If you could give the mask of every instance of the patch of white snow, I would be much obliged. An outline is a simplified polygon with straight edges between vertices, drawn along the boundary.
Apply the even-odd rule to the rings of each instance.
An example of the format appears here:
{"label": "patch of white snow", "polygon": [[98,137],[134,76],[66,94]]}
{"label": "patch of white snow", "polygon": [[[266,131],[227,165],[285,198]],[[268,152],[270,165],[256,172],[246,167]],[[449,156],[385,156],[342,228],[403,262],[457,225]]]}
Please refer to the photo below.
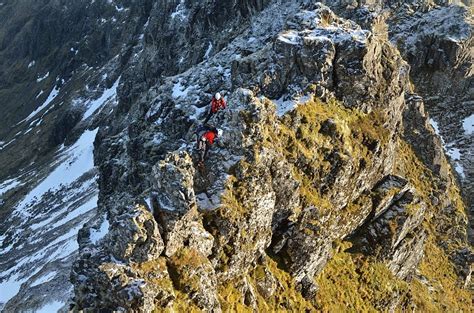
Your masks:
{"label": "patch of white snow", "polygon": [[107,102],[110,100],[115,100],[115,99],[117,92],[117,88],[119,83],[120,77],[115,81],[115,82],[111,88],[107,89],[105,89],[101,96],[97,99],[92,101],[90,101],[85,105],[88,107],[87,111],[83,114],[82,120],[86,120],[89,117],[100,108]]}
{"label": "patch of white snow", "polygon": [[470,115],[470,116],[463,120],[463,128],[465,132],[465,133],[469,135],[474,133],[474,114]]}
{"label": "patch of white snow", "polygon": [[438,136],[442,136],[440,134],[439,127],[438,123],[434,120],[431,118],[430,117],[429,122],[433,128],[435,132]]}
{"label": "patch of white snow", "polygon": [[185,0],[181,0],[179,4],[177,6],[175,10],[171,15],[171,18],[174,19],[184,20],[186,17],[186,11]]}
{"label": "patch of white snow", "polygon": [[278,40],[284,42],[288,44],[295,45],[299,43],[299,40],[301,40],[301,38],[296,31],[291,30],[281,34],[278,36]]}
{"label": "patch of white snow", "polygon": [[108,233],[109,229],[109,223],[107,219],[106,214],[103,218],[103,221],[99,228],[99,229],[96,230],[92,229],[90,234],[90,238],[91,242],[95,244],[104,237]]}
{"label": "patch of white snow", "polygon": [[31,287],[40,285],[49,281],[53,279],[57,274],[57,272],[55,271],[54,271],[47,273],[48,274],[42,276],[37,279],[30,285]]}
{"label": "patch of white snow", "polygon": [[205,59],[209,58],[211,52],[213,48],[212,42],[209,42],[209,45],[205,53],[204,57]]}
{"label": "patch of white snow", "polygon": [[44,92],[42,89],[35,98],[36,99],[38,99]]}
{"label": "patch of white snow", "polygon": [[65,303],[58,301],[54,301],[48,303],[44,306],[35,312],[38,313],[51,313],[58,312],[65,304]]}
{"label": "patch of white snow", "polygon": [[458,174],[464,179],[465,177],[464,169],[462,165],[458,162],[456,162],[455,165],[455,169]]}
{"label": "patch of white snow", "polygon": [[5,280],[0,282],[0,304],[8,302],[9,300],[17,294],[20,289],[21,285],[25,280],[20,279],[19,280],[17,275],[15,275]]}
{"label": "patch of white snow", "polygon": [[275,103],[278,117],[280,117],[289,112],[293,110],[301,103],[302,103],[306,102],[310,100],[310,96],[305,96],[294,99],[285,100],[283,95],[281,98],[276,100],[271,100]]}
{"label": "patch of white snow", "polygon": [[49,77],[49,72],[48,72],[42,77],[37,78],[36,82],[37,80],[37,84],[38,83],[42,81],[48,77]]}
{"label": "patch of white snow", "polygon": [[37,114],[45,108],[56,98],[59,93],[60,89],[59,88],[55,86],[48,96],[44,103],[34,111],[27,117],[19,123],[26,121],[28,121],[31,119]]}
{"label": "patch of white snow", "polygon": [[16,179],[10,179],[0,183],[0,196],[5,193],[21,184],[21,182]]}
{"label": "patch of white snow", "polygon": [[456,161],[460,160],[461,156],[460,150],[457,148],[453,148],[455,147],[447,148],[446,146],[446,152],[449,156],[451,159]]}
{"label": "patch of white snow", "polygon": [[66,150],[63,155],[63,162],[52,171],[45,179],[26,195],[24,199],[17,205],[17,209],[25,214],[27,207],[32,205],[41,198],[48,192],[53,192],[63,185],[69,185],[85,173],[94,167],[93,152],[93,143],[98,130],[98,128],[92,131],[86,130],[77,141],[77,142]]}
{"label": "patch of white snow", "polygon": [[181,98],[185,98],[191,90],[195,89],[197,87],[193,86],[189,86],[186,88],[181,84],[181,80],[178,80],[178,82],[174,84],[174,85],[172,89],[172,97],[176,99]]}

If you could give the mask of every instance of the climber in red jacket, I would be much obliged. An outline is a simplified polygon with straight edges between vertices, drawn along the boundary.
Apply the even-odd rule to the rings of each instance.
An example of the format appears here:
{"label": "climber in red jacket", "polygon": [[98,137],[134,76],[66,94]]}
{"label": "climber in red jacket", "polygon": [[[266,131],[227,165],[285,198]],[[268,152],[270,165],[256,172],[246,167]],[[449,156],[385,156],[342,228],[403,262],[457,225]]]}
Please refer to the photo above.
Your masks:
{"label": "climber in red jacket", "polygon": [[211,145],[213,145],[215,141],[218,137],[222,136],[222,130],[214,127],[212,127],[204,132],[198,139],[199,162],[200,165],[203,165],[206,158]]}
{"label": "climber in red jacket", "polygon": [[212,115],[216,114],[219,110],[222,110],[226,108],[226,103],[219,92],[217,92],[213,97],[211,101],[211,108],[203,124],[206,124],[212,116]]}

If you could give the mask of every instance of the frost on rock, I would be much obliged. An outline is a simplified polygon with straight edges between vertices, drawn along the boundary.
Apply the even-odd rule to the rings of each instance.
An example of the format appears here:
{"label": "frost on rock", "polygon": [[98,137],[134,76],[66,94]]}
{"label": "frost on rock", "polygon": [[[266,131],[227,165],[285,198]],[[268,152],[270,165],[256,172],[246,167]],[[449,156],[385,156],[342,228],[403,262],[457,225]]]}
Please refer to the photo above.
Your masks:
{"label": "frost on rock", "polygon": [[177,6],[174,12],[171,13],[171,18],[183,21],[182,20],[186,19],[186,11],[185,0],[180,0],[180,2]]}
{"label": "frost on rock", "polygon": [[424,14],[414,14],[403,19],[401,23],[394,24],[391,30],[393,36],[391,40],[404,46],[404,50],[411,54],[412,56],[416,56],[418,49],[424,38],[446,37],[450,41],[455,44],[467,40],[471,35],[471,28],[468,23],[463,22],[458,16],[466,14],[466,9],[461,6],[452,5],[447,7],[441,7],[431,10]]}
{"label": "frost on rock", "polygon": [[292,30],[280,34],[278,37],[278,40],[291,45],[295,45],[300,44],[302,39],[301,38],[298,34],[298,33]]}
{"label": "frost on rock", "polygon": [[[71,65],[85,61],[73,83],[55,88],[15,137],[2,138],[2,149],[53,122],[44,115],[59,112],[59,98],[78,112],[77,121],[48,169],[32,166],[20,176],[10,176],[0,186],[1,197],[19,197],[0,237],[0,252],[6,261],[0,275],[0,302],[8,302],[7,311],[17,312],[21,301],[29,298],[26,288],[38,294],[49,289],[56,294],[25,310],[56,310],[72,292],[58,287],[72,263],[71,281],[74,285],[73,310],[147,312],[187,308],[213,312],[228,311],[230,298],[241,308],[257,311],[262,305],[270,310],[293,308],[295,297],[311,311],[313,305],[302,298],[319,299],[318,278],[335,252],[338,241],[353,239],[359,261],[391,271],[390,281],[418,279],[417,267],[424,255],[428,217],[439,208],[440,217],[447,201],[434,190],[422,199],[408,179],[393,172],[412,154],[400,156],[400,144],[408,142],[419,151],[417,157],[433,171],[433,185],[450,173],[438,136],[434,136],[421,106],[422,98],[410,94],[409,66],[387,39],[385,17],[366,12],[374,21],[359,24],[348,19],[365,10],[344,13],[343,19],[323,4],[307,1],[165,1],[149,3],[139,10],[124,8],[124,1],[107,0],[108,5],[95,0],[87,2],[95,10],[105,6],[107,14],[94,14],[92,29],[98,25],[102,42],[94,47],[94,35],[63,46]],[[209,123],[225,131],[211,148],[204,168],[196,166],[195,131],[205,117],[213,94],[221,91],[229,106],[212,117]],[[412,308],[411,298],[398,289],[385,294],[376,311]],[[447,145],[446,151],[456,163],[466,159],[463,147]],[[444,135],[444,123],[436,117],[431,123],[436,132]],[[449,44],[461,45],[463,36],[449,34]],[[32,97],[44,98],[33,77]],[[121,32],[132,41],[114,43]],[[100,59],[116,55],[106,66],[100,66]],[[453,167],[468,177],[468,167]],[[405,21],[427,20],[419,14]],[[473,133],[468,118],[465,134]],[[450,228],[462,229],[460,222]],[[415,178],[424,183],[424,174]],[[75,87],[83,79],[81,90]]]}

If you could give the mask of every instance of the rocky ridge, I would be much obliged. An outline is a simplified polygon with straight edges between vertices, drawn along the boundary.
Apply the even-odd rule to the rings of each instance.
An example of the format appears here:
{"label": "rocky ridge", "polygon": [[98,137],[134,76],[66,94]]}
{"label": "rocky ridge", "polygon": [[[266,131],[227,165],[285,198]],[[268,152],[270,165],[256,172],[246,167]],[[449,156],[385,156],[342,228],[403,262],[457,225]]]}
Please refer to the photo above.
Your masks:
{"label": "rocky ridge", "polygon": [[[2,310],[53,309],[48,303],[71,295],[71,286],[65,277],[80,248],[70,276],[75,289],[71,308],[127,311],[178,310],[226,311],[231,310],[342,310],[349,301],[355,310],[467,310],[472,293],[471,272],[473,253],[466,241],[467,220],[454,175],[469,189],[469,135],[463,133],[453,145],[443,121],[440,141],[430,125],[424,106],[439,123],[434,106],[454,108],[450,118],[458,122],[464,118],[469,97],[471,28],[467,9],[429,1],[380,3],[327,2],[328,7],[309,1],[266,1],[212,2],[178,1],[132,3],[106,0],[93,2],[94,11],[84,10],[89,4],[69,3],[53,13],[60,18],[77,15],[79,23],[97,24],[81,41],[59,32],[64,47],[74,46],[74,50],[55,53],[64,65],[39,82],[53,58],[24,51],[19,67],[29,71],[38,64],[42,67],[33,78],[25,74],[23,84],[47,84],[51,91],[40,108],[42,118],[20,123],[8,131],[0,152],[0,164],[10,164],[0,176],[13,174],[20,165],[24,174],[0,184],[8,224],[2,225],[0,246],[7,257],[2,260],[2,288],[14,278],[22,283],[19,292]],[[205,174],[194,168],[193,133],[214,91],[225,89],[230,108],[211,121],[224,129],[224,136],[212,150]],[[78,155],[87,156],[88,164],[78,179],[59,186],[48,185],[59,171],[47,170],[48,164],[67,171]],[[460,159],[467,177],[452,172],[445,155],[460,143]],[[35,165],[26,163],[32,156],[11,159],[28,143],[41,145]],[[462,82],[431,97],[446,79]],[[84,222],[87,226],[79,231],[79,247],[71,241]],[[29,235],[52,245],[29,243]],[[37,97],[39,90],[32,88],[24,99]],[[29,111],[23,106],[17,120],[23,120]],[[95,139],[92,165],[92,149],[82,150]],[[38,272],[25,273],[36,261]],[[31,31],[27,26],[18,37],[18,41]],[[218,19],[213,12],[233,12]],[[65,255],[43,258],[55,250]],[[121,32],[123,22],[134,27]],[[443,64],[451,71],[447,74],[439,70]],[[416,50],[427,57],[412,57]],[[61,162],[49,161],[60,155]]]}
{"label": "rocky ridge", "polygon": [[[467,224],[460,199],[455,197],[455,184],[445,158],[436,161],[446,168],[446,173],[433,183],[411,174],[399,157],[402,151],[410,158],[417,158],[410,148],[419,138],[408,135],[414,127],[409,121],[416,107],[410,104],[416,96],[410,95],[409,68],[398,52],[379,31],[381,20],[375,22],[373,32],[361,28],[353,22],[339,18],[322,4],[304,4],[289,15],[278,35],[259,41],[243,56],[238,54],[239,42],[256,37],[251,28],[208,61],[166,80],[120,115],[114,127],[101,131],[96,141],[100,172],[101,208],[106,210],[111,230],[97,245],[87,239],[87,226],[81,237],[81,253],[70,277],[75,285],[75,303],[77,308],[150,311],[157,308],[192,306],[204,311],[218,311],[240,307],[263,309],[267,302],[283,310],[303,304],[309,309],[325,308],[319,300],[317,278],[334,255],[334,244],[344,239],[353,242],[350,252],[369,262],[381,262],[394,281],[420,283],[422,275],[418,271],[427,243],[434,240],[427,221],[432,213],[449,210],[448,221],[462,228]],[[205,174],[195,171],[192,159],[193,126],[204,112],[198,105],[212,90],[231,89],[227,97],[231,106],[213,121],[226,131],[212,154]],[[416,293],[405,290],[373,300],[373,308],[417,307]],[[274,277],[282,271],[289,274],[293,292],[299,295],[296,301],[275,298],[283,283]],[[469,250],[464,231],[456,249],[445,247],[447,255]],[[433,142],[437,140],[422,110],[424,132]],[[453,198],[443,204],[435,199],[444,190],[453,190]],[[216,70],[222,73],[223,82],[209,88]],[[222,298],[231,284],[235,298]],[[464,260],[456,268],[469,272],[469,263]],[[252,273],[257,267],[263,271],[263,277],[254,278]],[[469,305],[466,297],[456,305]],[[423,160],[429,169],[435,161]],[[272,261],[278,263],[277,269],[270,269]],[[117,188],[132,183],[134,188]],[[229,55],[235,60],[229,68]]]}

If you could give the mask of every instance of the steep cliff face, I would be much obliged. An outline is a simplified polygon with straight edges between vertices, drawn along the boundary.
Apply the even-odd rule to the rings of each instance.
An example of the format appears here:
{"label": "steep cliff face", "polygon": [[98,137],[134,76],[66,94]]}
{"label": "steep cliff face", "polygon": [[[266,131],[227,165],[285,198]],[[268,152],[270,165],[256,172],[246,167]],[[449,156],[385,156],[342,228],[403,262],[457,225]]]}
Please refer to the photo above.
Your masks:
{"label": "steep cliff face", "polygon": [[[431,116],[431,122],[443,140],[443,145],[462,187],[462,193],[468,207],[471,219],[474,215],[473,188],[473,176],[472,151],[474,151],[473,134],[474,121],[473,110],[474,105],[473,54],[474,47],[472,9],[452,6],[435,9],[415,18],[412,13],[401,13],[400,18],[405,14],[409,15],[402,23],[398,23],[398,17],[392,22],[399,24],[393,28],[392,40],[397,43],[401,51],[412,66],[412,79],[418,93],[424,98],[426,108]],[[474,236],[472,222],[469,232],[471,243]],[[412,30],[415,34],[406,38],[400,38]],[[414,54],[415,48],[419,51]]]}
{"label": "steep cliff face", "polygon": [[[403,57],[411,66],[410,75],[415,92],[423,97],[427,111],[431,116],[430,121],[436,132],[443,140],[443,146],[451,164],[455,170],[455,175],[461,184],[463,197],[467,205],[470,218],[474,215],[472,184],[473,118],[472,111],[474,95],[473,90],[473,61],[473,36],[472,1],[463,1],[466,6],[459,5],[457,1],[429,1],[393,1],[387,2],[359,1],[352,3],[341,1],[328,1],[327,4],[342,15],[354,20],[363,27],[370,27],[374,19],[384,15],[387,20],[390,41],[398,47]],[[473,233],[471,221],[469,233],[471,242]]]}
{"label": "steep cliff face", "polygon": [[[0,172],[6,180],[0,186],[1,213],[8,222],[1,225],[2,287],[16,286],[0,300],[4,312],[33,309],[53,310],[65,305],[73,310],[158,311],[311,311],[372,310],[469,311],[473,295],[471,277],[474,255],[467,239],[468,221],[457,184],[458,176],[444,155],[452,148],[435,133],[425,109],[433,106],[432,92],[443,85],[442,101],[446,106],[466,111],[472,63],[468,51],[472,38],[466,9],[456,6],[438,7],[435,2],[331,2],[326,5],[310,1],[103,1],[87,3],[46,3],[56,23],[74,16],[77,24],[56,34],[62,47],[77,46],[71,59],[69,47],[54,53],[60,65],[53,71],[50,51],[25,50],[15,59],[12,53],[19,46],[0,39],[2,60],[16,60],[24,72],[39,65],[52,71],[44,80],[28,76],[20,88],[46,82],[52,91],[40,107],[11,129],[5,128],[5,139],[0,148],[0,164],[12,164]],[[225,132],[212,148],[204,169],[196,166],[195,131],[207,113],[209,100],[216,91],[223,92],[229,106],[209,121]],[[5,13],[18,11],[23,2],[3,3],[0,14],[9,15],[5,34],[17,28],[19,17]],[[18,159],[12,157],[29,144],[46,144]],[[462,78],[454,89],[441,83],[448,76]],[[30,12],[26,20],[42,24],[47,18]],[[25,28],[18,32],[18,42],[24,42],[33,30]],[[458,37],[452,46],[441,39],[455,32]],[[19,121],[32,111],[25,107],[14,117]],[[463,17],[448,27],[444,18]],[[25,99],[29,102],[40,91],[32,89]],[[464,187],[473,182],[469,175],[463,178]],[[39,155],[34,163],[28,163],[32,155]],[[86,35],[77,33],[86,24]],[[427,32],[424,25],[438,25]],[[26,271],[37,263],[34,273]],[[422,53],[424,62],[413,53]],[[460,159],[468,165],[469,156]],[[409,40],[402,35],[413,32]],[[422,44],[434,37],[431,45]],[[8,67],[6,74],[18,69]]]}

